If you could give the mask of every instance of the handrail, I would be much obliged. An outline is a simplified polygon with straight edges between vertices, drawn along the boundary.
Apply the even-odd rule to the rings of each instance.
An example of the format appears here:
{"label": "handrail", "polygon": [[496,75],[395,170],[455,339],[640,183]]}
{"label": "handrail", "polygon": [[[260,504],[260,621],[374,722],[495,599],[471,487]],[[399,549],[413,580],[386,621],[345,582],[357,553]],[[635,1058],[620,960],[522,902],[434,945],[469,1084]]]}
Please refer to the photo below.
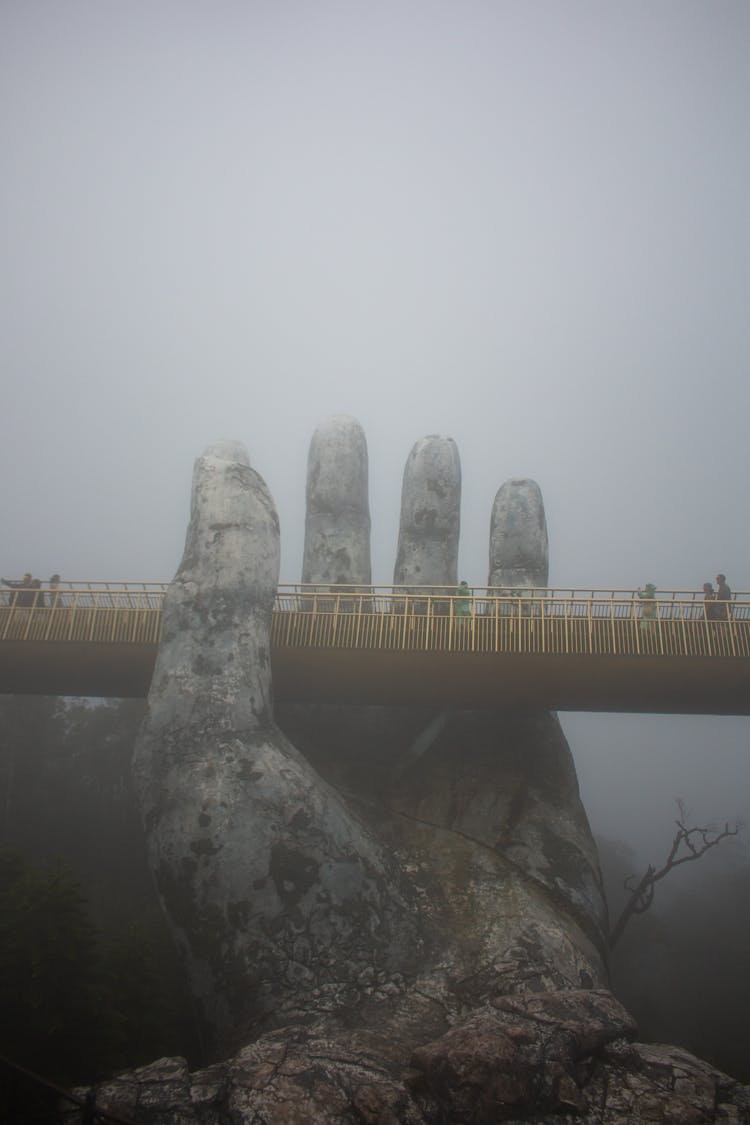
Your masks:
{"label": "handrail", "polygon": [[709,619],[703,597],[679,598],[673,590],[660,598],[644,599],[635,591],[598,591],[539,588],[488,589],[468,595],[457,594],[455,587],[414,588],[402,587],[350,587],[299,586],[279,588],[271,635],[272,644],[287,647],[342,648],[581,656],[695,656],[750,657],[750,595],[736,595],[730,604],[717,603],[723,619]]}
{"label": "handrail", "polygon": [[[536,597],[555,600],[561,598],[600,600],[612,598],[620,600],[638,599],[638,590],[630,587],[512,586],[475,586],[469,589],[476,599],[489,596]],[[319,592],[367,594],[408,593],[417,596],[431,596],[438,593],[444,596],[455,596],[457,587],[453,585],[418,586],[413,584],[392,585],[380,584],[327,584],[279,583],[279,592]],[[59,583],[59,592],[118,593],[164,593],[171,583],[167,579],[129,580],[70,579]],[[654,600],[661,604],[676,600],[704,603],[703,591],[692,588],[665,588],[655,591]],[[732,601],[750,603],[750,591],[734,591]],[[0,596],[12,597],[17,591],[0,584]],[[36,591],[46,595],[50,594],[50,587],[43,585]],[[20,583],[21,579],[12,580]]]}
{"label": "handrail", "polygon": [[[541,587],[475,588],[468,594],[458,594],[455,586],[430,587],[361,585],[283,584],[278,587],[273,616],[272,643],[283,646],[562,654],[750,656],[750,592],[737,592],[729,603],[709,603],[723,614],[723,620],[709,619],[701,591],[658,591],[654,598],[644,600],[637,590]],[[0,641],[29,641],[156,645],[160,637],[163,602],[168,582],[68,582],[51,591],[0,588]]]}

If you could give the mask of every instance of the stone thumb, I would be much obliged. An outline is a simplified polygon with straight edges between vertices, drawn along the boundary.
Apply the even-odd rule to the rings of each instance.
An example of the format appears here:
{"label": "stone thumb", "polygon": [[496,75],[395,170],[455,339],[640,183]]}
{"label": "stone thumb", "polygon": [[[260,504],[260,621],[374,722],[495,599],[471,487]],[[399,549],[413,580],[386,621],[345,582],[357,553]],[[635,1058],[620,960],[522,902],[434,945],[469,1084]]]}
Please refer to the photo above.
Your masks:
{"label": "stone thumb", "polygon": [[246,730],[269,724],[273,719],[269,632],[273,605],[278,585],[280,544],[278,517],[269,490],[260,475],[251,468],[244,446],[233,441],[210,445],[194,465],[191,514],[182,561],[165,597],[161,641],[149,697],[159,701],[158,709],[151,708],[152,731],[161,717],[171,726],[210,721],[213,730]]}

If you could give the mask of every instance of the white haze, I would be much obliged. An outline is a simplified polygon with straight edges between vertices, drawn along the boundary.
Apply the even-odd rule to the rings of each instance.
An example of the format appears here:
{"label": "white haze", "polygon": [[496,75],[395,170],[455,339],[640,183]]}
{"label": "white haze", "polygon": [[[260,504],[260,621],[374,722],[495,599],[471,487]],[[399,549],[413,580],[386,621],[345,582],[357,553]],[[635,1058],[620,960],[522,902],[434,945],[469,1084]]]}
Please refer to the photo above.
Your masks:
{"label": "white haze", "polygon": [[[391,580],[403,466],[413,441],[428,433],[451,434],[459,444],[463,471],[461,574],[474,584],[486,582],[489,514],[496,490],[508,476],[532,476],[546,497],[554,585],[697,587],[723,569],[735,589],[750,589],[747,458],[748,390],[750,7],[742,0],[447,2],[443,0],[6,0],[0,7],[1,353],[2,574],[139,579],[171,577],[182,555],[192,461],[215,438],[242,439],[276,499],[282,523],[282,580],[299,580],[307,448],[314,427],[329,413],[351,413],[363,424],[369,443],[375,581]],[[731,816],[748,808],[747,720],[563,716],[578,763],[582,790],[595,828],[650,849],[670,830],[673,796],[683,796],[698,816]]]}

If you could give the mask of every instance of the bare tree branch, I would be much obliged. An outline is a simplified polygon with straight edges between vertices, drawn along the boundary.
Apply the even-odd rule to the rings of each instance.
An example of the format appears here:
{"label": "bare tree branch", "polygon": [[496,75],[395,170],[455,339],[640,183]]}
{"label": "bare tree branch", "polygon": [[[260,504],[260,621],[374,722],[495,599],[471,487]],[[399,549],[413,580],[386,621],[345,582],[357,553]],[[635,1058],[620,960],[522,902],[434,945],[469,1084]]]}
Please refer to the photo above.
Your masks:
{"label": "bare tree branch", "polygon": [[706,852],[727,838],[738,835],[744,825],[737,820],[731,829],[727,821],[722,831],[700,826],[688,827],[687,821],[689,814],[682,801],[677,801],[679,815],[676,822],[677,829],[664,865],[659,870],[650,865],[638,882],[634,883],[634,876],[629,876],[625,881],[624,885],[631,895],[610,934],[608,947],[614,948],[631,917],[646,912],[653,903],[655,885],[677,866],[700,859]]}

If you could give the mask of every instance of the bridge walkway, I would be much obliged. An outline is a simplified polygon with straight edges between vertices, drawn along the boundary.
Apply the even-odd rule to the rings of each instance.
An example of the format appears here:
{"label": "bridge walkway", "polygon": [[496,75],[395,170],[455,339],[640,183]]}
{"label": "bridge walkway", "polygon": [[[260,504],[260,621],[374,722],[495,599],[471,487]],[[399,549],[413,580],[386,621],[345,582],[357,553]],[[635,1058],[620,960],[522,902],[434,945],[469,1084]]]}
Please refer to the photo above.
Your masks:
{"label": "bridge walkway", "polygon": [[[278,699],[322,702],[445,705],[471,707],[529,706],[550,709],[685,713],[750,714],[750,594],[736,593],[723,620],[708,619],[701,594],[694,591],[659,591],[654,601],[644,601],[636,591],[541,588],[485,589],[461,598],[450,588],[328,587],[280,586],[272,618],[271,638],[275,693]],[[138,697],[147,694],[157,652],[166,583],[67,583],[53,596],[45,591],[45,605],[19,605],[19,592],[7,592],[0,608],[0,692]]]}

